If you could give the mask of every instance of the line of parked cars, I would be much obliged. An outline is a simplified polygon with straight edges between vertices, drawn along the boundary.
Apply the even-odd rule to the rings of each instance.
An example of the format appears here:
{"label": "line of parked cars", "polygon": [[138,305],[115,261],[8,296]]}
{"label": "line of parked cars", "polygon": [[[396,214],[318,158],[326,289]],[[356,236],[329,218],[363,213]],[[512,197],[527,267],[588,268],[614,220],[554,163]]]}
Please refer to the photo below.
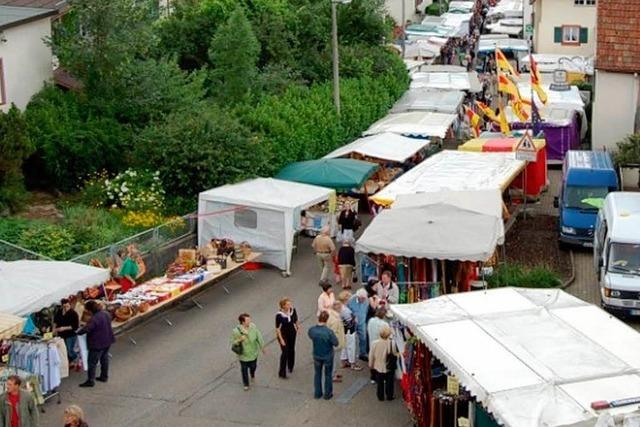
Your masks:
{"label": "line of parked cars", "polygon": [[559,234],[560,244],[564,246],[574,245],[593,248],[593,260],[599,284],[602,307],[611,312],[623,315],[640,315],[640,193],[619,191],[619,180],[609,153],[602,151],[568,151],[563,164],[563,177],[559,196],[555,198],[554,203],[559,210]]}

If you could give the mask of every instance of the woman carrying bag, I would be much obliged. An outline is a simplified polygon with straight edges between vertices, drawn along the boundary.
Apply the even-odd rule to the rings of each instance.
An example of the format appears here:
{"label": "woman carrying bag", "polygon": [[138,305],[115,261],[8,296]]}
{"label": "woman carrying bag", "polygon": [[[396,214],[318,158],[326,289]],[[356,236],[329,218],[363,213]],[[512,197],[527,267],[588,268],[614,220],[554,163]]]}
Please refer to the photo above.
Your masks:
{"label": "woman carrying bag", "polygon": [[387,326],[381,329],[380,334],[380,338],[372,343],[369,354],[369,367],[375,371],[375,375],[377,386],[377,397],[379,401],[384,401],[386,396],[386,400],[390,401],[394,399],[394,377],[397,364],[398,354],[395,349],[395,345],[389,337],[391,336],[391,328]]}
{"label": "woman carrying bag", "polygon": [[233,352],[237,355],[240,362],[243,386],[245,391],[249,390],[249,376],[254,380],[257,367],[257,360],[259,352],[266,354],[263,337],[256,325],[251,322],[250,314],[244,313],[238,317],[239,325],[234,328],[230,338],[231,348]]}

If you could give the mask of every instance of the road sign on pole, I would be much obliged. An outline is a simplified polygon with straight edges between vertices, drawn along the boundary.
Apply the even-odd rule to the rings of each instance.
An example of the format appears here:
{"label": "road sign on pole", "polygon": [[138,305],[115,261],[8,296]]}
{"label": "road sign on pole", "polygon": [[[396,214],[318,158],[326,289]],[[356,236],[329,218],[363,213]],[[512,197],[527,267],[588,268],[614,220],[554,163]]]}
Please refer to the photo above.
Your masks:
{"label": "road sign on pole", "polygon": [[531,162],[535,162],[537,158],[537,154],[536,149],[534,145],[533,140],[529,132],[526,132],[520,140],[516,146],[515,151],[515,155],[517,160],[521,160]]}

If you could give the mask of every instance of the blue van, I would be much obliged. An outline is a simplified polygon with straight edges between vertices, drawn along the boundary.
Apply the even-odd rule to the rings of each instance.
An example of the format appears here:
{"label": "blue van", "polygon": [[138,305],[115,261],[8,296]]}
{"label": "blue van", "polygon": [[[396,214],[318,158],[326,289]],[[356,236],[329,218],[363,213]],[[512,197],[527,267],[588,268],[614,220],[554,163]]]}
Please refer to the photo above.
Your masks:
{"label": "blue van", "polygon": [[602,205],[607,194],[618,189],[618,178],[610,155],[603,151],[579,151],[571,150],[566,153],[563,165],[563,172],[562,185],[559,196],[554,201],[554,205],[559,208],[559,239],[561,244],[570,244],[586,246],[592,246],[597,213]]}

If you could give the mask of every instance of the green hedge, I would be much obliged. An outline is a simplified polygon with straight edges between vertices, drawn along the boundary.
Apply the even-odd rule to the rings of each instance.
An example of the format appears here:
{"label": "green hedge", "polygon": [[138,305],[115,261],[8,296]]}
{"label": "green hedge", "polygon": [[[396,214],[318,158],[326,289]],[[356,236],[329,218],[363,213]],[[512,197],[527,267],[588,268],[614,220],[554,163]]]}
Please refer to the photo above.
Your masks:
{"label": "green hedge", "polygon": [[498,267],[494,272],[487,280],[489,287],[493,288],[502,287],[548,288],[553,288],[561,286],[561,281],[559,277],[555,272],[543,267],[537,267],[530,269],[514,264],[505,264]]}

